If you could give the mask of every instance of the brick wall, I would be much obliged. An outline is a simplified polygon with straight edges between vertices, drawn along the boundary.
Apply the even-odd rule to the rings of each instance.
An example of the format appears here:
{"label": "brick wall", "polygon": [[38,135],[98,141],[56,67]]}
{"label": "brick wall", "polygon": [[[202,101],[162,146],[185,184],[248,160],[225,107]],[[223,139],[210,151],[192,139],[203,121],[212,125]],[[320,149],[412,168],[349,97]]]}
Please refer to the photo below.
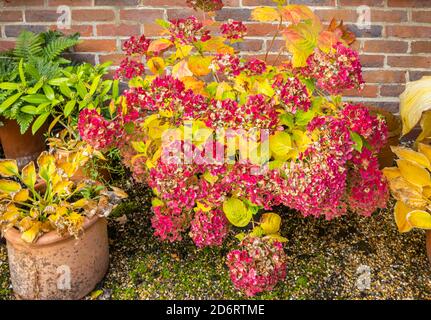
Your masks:
{"label": "brick wall", "polygon": [[[344,20],[358,38],[354,46],[360,51],[366,83],[365,89],[358,95],[353,92],[346,94],[354,100],[360,100],[372,104],[382,106],[394,112],[398,111],[398,96],[402,91],[406,81],[415,80],[428,73],[431,65],[431,0],[289,0],[291,4],[296,3],[311,5],[324,22],[328,22],[333,17]],[[62,32],[80,32],[84,41],[76,47],[75,58],[95,63],[111,60],[118,64],[122,57],[121,50],[122,42],[130,36],[144,33],[148,36],[157,36],[161,29],[152,22],[158,18],[173,18],[199,14],[185,7],[185,0],[0,0],[0,51],[13,47],[14,39],[23,28],[33,31],[42,31],[50,28],[55,30],[57,20],[63,13],[57,11],[59,6],[68,6],[71,13],[71,28]],[[244,42],[237,45],[247,55],[263,55],[269,45],[275,25],[250,22],[250,13],[253,7],[260,5],[274,5],[271,0],[224,0],[225,8],[216,14],[216,20],[225,20],[229,18],[247,21],[249,33]],[[362,29],[357,25],[358,17],[357,7],[365,4],[371,8],[371,27]],[[272,50],[275,57],[284,40],[279,37]]]}

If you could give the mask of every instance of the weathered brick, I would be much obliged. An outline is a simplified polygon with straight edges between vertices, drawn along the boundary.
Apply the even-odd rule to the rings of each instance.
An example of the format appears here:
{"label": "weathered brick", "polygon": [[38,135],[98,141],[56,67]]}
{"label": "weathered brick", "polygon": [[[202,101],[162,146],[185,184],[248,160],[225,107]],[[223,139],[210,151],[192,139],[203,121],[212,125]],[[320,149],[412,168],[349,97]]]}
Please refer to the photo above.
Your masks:
{"label": "weathered brick", "polygon": [[387,5],[390,7],[402,7],[413,8],[424,7],[428,7],[431,5],[430,4],[429,0],[387,0]]}
{"label": "weathered brick", "polygon": [[11,1],[7,1],[9,2],[3,1],[3,5],[7,7],[15,7],[26,6],[24,7],[33,6],[43,6],[44,4],[44,0],[15,0]]}
{"label": "weathered brick", "polygon": [[406,72],[402,71],[382,70],[367,70],[369,71],[364,71],[363,74],[365,82],[370,83],[405,83],[406,78],[405,77]]}
{"label": "weathered brick", "polygon": [[22,32],[20,31],[26,30],[37,33],[46,31],[48,26],[44,25],[6,25],[4,28],[6,37],[16,37]]}
{"label": "weathered brick", "polygon": [[407,52],[408,47],[408,43],[404,41],[390,40],[367,40],[365,41],[364,42],[363,50],[364,52],[375,53],[403,53]]}
{"label": "weathered brick", "polygon": [[92,0],[49,0],[48,2],[48,6],[58,6],[62,5],[73,6],[91,6],[92,4]]}
{"label": "weathered brick", "polygon": [[[429,11],[412,11],[412,20],[416,22],[427,23],[431,23],[431,15]],[[430,6],[431,8],[431,4],[430,2]]]}
{"label": "weathered brick", "polygon": [[140,0],[95,0],[95,6],[137,6],[140,2]]}
{"label": "weathered brick", "polygon": [[112,39],[113,40],[107,39],[85,39],[82,43],[78,44],[75,48],[76,52],[109,52],[116,51],[116,40]]}
{"label": "weathered brick", "polygon": [[136,23],[154,23],[155,20],[163,18],[163,10],[155,9],[144,9],[138,8],[140,9],[128,9],[120,10],[120,20],[126,21],[128,22],[132,21]]}
{"label": "weathered brick", "polygon": [[72,10],[72,19],[73,21],[88,22],[93,22],[97,21],[100,22],[113,21],[115,17],[114,11],[112,10],[100,10],[102,9],[88,10],[84,9],[82,10]]}
{"label": "weathered brick", "polygon": [[277,6],[277,5],[274,1],[270,0],[242,0],[242,5],[245,6]]}
{"label": "weathered brick", "polygon": [[136,24],[132,25],[133,24],[122,24],[118,25],[114,24],[99,24],[101,25],[97,25],[97,36],[127,36],[129,37],[133,35],[138,35],[141,33],[140,30],[140,25]]}
{"label": "weathered brick", "polygon": [[112,61],[113,63],[113,65],[118,66],[125,57],[125,55],[123,54],[107,54],[105,55],[100,55],[99,58],[100,63],[103,63],[108,61]]}
{"label": "weathered brick", "polygon": [[395,26],[386,26],[386,35],[389,36],[403,38],[429,38],[429,37],[431,33],[431,27],[417,26],[410,26],[406,25],[402,26],[397,26],[393,25]]}
{"label": "weathered brick", "polygon": [[383,67],[384,63],[384,58],[386,58],[382,55],[360,55],[360,60],[363,67]]}
{"label": "weathered brick", "polygon": [[415,41],[411,43],[411,49],[412,53],[431,53],[431,41]]}
{"label": "weathered brick", "polygon": [[397,97],[404,91],[405,87],[404,85],[384,85],[380,87],[380,95],[386,97]]}
{"label": "weathered brick", "polygon": [[382,36],[382,31],[383,27],[380,25],[372,25],[368,28],[361,29],[355,24],[349,24],[348,27],[357,37],[377,38]]}
{"label": "weathered brick", "polygon": [[409,68],[413,67],[420,68],[430,68],[431,66],[431,57],[419,56],[415,56],[409,55],[411,56],[389,56],[387,62],[389,66],[398,67],[402,67]]}
{"label": "weathered brick", "polygon": [[424,76],[431,76],[431,72],[429,71],[411,71],[410,69],[409,74],[409,80],[411,81],[415,81],[420,79]]}
{"label": "weathered brick", "polygon": [[398,113],[399,111],[399,102],[385,101],[377,101],[373,102],[367,102],[366,105],[375,106],[383,109],[393,113]]}
{"label": "weathered brick", "polygon": [[56,22],[57,20],[61,15],[61,13],[57,13],[56,10],[26,10],[25,13],[25,18],[27,22]]}
{"label": "weathered brick", "polygon": [[261,36],[273,36],[277,28],[277,26],[273,24],[265,23],[248,23],[246,24],[248,31],[248,35]]}
{"label": "weathered brick", "polygon": [[290,0],[289,4],[301,4],[313,6],[335,6],[335,0]]}
{"label": "weathered brick", "polygon": [[249,39],[245,39],[244,41],[233,44],[233,47],[238,50],[243,51],[252,51],[256,52],[262,50],[263,42],[263,40]]}
{"label": "weathered brick", "polygon": [[190,16],[195,16],[200,19],[203,17],[202,14],[203,13],[198,13],[191,8],[171,9],[168,8],[167,11],[166,9],[167,13],[168,19],[175,19],[182,18],[186,18]]}
{"label": "weathered brick", "polygon": [[349,97],[359,97],[374,98],[378,96],[379,88],[379,86],[375,85],[365,85],[363,89],[363,90],[352,89],[350,90],[345,90],[343,93],[344,96]]}
{"label": "weathered brick", "polygon": [[147,36],[151,37],[155,36],[159,36],[164,29],[160,26],[154,23],[149,23],[147,24],[143,24],[144,30],[144,34]]}
{"label": "weathered brick", "polygon": [[58,29],[56,25],[50,26],[51,31],[52,30],[58,30],[67,35],[69,34],[73,34],[77,32],[81,35],[80,36],[86,37],[93,36],[93,26],[91,25],[73,25],[68,29]]}
{"label": "weathered brick", "polygon": [[251,12],[251,11],[252,10],[240,8],[242,9],[232,8],[223,8],[223,9],[216,12],[215,20],[220,21],[225,21],[229,19],[239,20],[244,21],[249,20]]}
{"label": "weathered brick", "polygon": [[0,22],[22,22],[23,20],[23,15],[21,11],[17,11],[5,10],[4,11],[0,11]]}
{"label": "weathered brick", "polygon": [[380,7],[384,6],[384,0],[339,0],[338,2],[339,6],[352,6],[354,7],[364,5],[376,7]]}
{"label": "weathered brick", "polygon": [[0,38],[0,51],[3,51],[8,50],[14,48],[15,44],[15,41],[1,40]]}
{"label": "weathered brick", "polygon": [[85,62],[93,64],[97,63],[96,62],[96,58],[95,54],[91,54],[85,53],[86,54],[78,53],[66,53],[62,55],[67,59],[80,63]]}
{"label": "weathered brick", "polygon": [[402,22],[407,21],[407,11],[405,10],[395,10],[385,11],[376,9],[371,11],[371,22]]}
{"label": "weathered brick", "polygon": [[335,16],[337,20],[342,20],[345,22],[355,22],[357,19],[357,15],[356,10],[350,9],[319,9],[314,12],[321,18],[322,21],[330,22]]}

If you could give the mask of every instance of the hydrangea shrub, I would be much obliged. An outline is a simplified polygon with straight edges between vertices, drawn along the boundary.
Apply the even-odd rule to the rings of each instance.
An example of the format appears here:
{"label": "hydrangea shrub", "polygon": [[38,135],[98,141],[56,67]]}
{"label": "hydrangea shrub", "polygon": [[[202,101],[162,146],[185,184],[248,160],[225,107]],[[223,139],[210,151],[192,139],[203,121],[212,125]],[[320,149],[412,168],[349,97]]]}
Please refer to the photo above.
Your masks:
{"label": "hydrangea shrub", "polygon": [[221,245],[233,226],[246,229],[237,235],[240,241],[239,248],[228,253],[227,262],[234,285],[249,295],[271,289],[286,276],[286,257],[281,244],[287,240],[280,235],[281,216],[270,212],[275,206],[283,205],[298,210],[305,216],[323,217],[330,219],[346,214],[348,210],[368,217],[378,208],[385,207],[388,196],[387,184],[378,166],[376,155],[386,143],[387,129],[383,120],[370,114],[365,105],[343,102],[340,94],[347,89],[362,89],[363,81],[358,53],[350,48],[351,34],[341,25],[332,22],[327,30],[308,7],[300,5],[280,6],[276,8],[264,7],[255,9],[251,15],[256,21],[279,22],[277,33],[284,35],[292,59],[272,65],[264,58],[244,58],[231,45],[246,36],[246,26],[237,20],[220,24],[218,33],[209,33],[208,22],[202,23],[194,17],[158,22],[165,30],[162,38],[151,40],[144,36],[131,38],[124,45],[126,56],[116,74],[117,78],[128,81],[129,87],[111,109],[111,119],[107,120],[96,110],[82,110],[78,125],[82,138],[101,151],[115,146],[120,149],[125,165],[129,167],[136,181],[146,183],[154,191],[152,224],[156,236],[165,241],[178,241],[189,235],[199,248]]}

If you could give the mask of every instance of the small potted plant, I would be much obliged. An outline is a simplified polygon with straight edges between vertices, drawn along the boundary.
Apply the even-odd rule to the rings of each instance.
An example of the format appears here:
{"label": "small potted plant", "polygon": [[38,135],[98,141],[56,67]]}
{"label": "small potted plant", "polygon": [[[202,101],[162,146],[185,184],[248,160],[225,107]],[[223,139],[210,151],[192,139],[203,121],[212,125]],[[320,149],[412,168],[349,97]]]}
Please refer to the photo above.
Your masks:
{"label": "small potted plant", "polygon": [[[0,129],[0,139],[6,158],[15,158],[21,168],[28,162],[35,159],[45,148],[43,135],[48,128],[47,121],[50,115],[42,111],[47,107],[48,96],[53,102],[58,103],[55,98],[53,90],[48,81],[61,75],[60,69],[71,62],[61,57],[62,53],[79,42],[77,34],[66,36],[57,31],[53,31],[37,34],[24,30],[17,39],[15,49],[7,52],[0,53],[0,114],[2,125]],[[30,126],[34,127],[32,131],[28,131]]]}
{"label": "small potted plant", "polygon": [[387,167],[383,171],[388,180],[392,194],[397,201],[394,210],[394,216],[396,224],[400,232],[407,232],[414,228],[426,229],[426,245],[428,257],[431,263],[431,209],[430,205],[431,191],[431,147],[430,143],[431,135],[431,107],[429,103],[431,95],[431,77],[426,76],[419,80],[407,83],[405,91],[400,95],[400,114],[402,122],[402,134],[407,135],[419,122],[422,130],[415,142],[413,148],[403,147],[405,146],[392,147],[392,151],[397,155],[398,159],[395,167]]}
{"label": "small potted plant", "polygon": [[89,180],[84,180],[78,183],[70,180],[78,166],[72,162],[77,159],[71,158],[59,164],[55,162],[55,157],[44,151],[37,160],[38,171],[33,161],[26,165],[20,173],[15,160],[0,160],[0,174],[5,178],[0,180],[0,228],[6,239],[12,284],[15,295],[22,299],[78,299],[90,292],[103,277],[107,270],[109,261],[107,228],[106,217],[120,200],[127,196],[121,189],[113,187],[109,189],[99,183]]}

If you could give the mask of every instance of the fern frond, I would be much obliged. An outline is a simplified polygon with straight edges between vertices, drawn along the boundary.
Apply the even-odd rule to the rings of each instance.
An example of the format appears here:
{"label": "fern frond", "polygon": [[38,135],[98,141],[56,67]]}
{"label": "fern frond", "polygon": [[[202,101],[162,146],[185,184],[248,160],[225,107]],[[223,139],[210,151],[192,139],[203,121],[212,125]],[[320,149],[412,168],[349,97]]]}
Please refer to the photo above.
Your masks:
{"label": "fern frond", "polygon": [[14,51],[14,55],[19,58],[23,58],[27,60],[29,57],[41,55],[40,54],[42,51],[43,39],[40,34],[35,34],[29,31],[24,30],[20,34],[17,39]]}
{"label": "fern frond", "polygon": [[56,58],[63,52],[67,49],[72,47],[77,44],[79,40],[73,36],[69,37],[60,37],[56,39],[54,39],[48,43],[46,45],[43,50],[43,57],[49,60],[53,60]]}

